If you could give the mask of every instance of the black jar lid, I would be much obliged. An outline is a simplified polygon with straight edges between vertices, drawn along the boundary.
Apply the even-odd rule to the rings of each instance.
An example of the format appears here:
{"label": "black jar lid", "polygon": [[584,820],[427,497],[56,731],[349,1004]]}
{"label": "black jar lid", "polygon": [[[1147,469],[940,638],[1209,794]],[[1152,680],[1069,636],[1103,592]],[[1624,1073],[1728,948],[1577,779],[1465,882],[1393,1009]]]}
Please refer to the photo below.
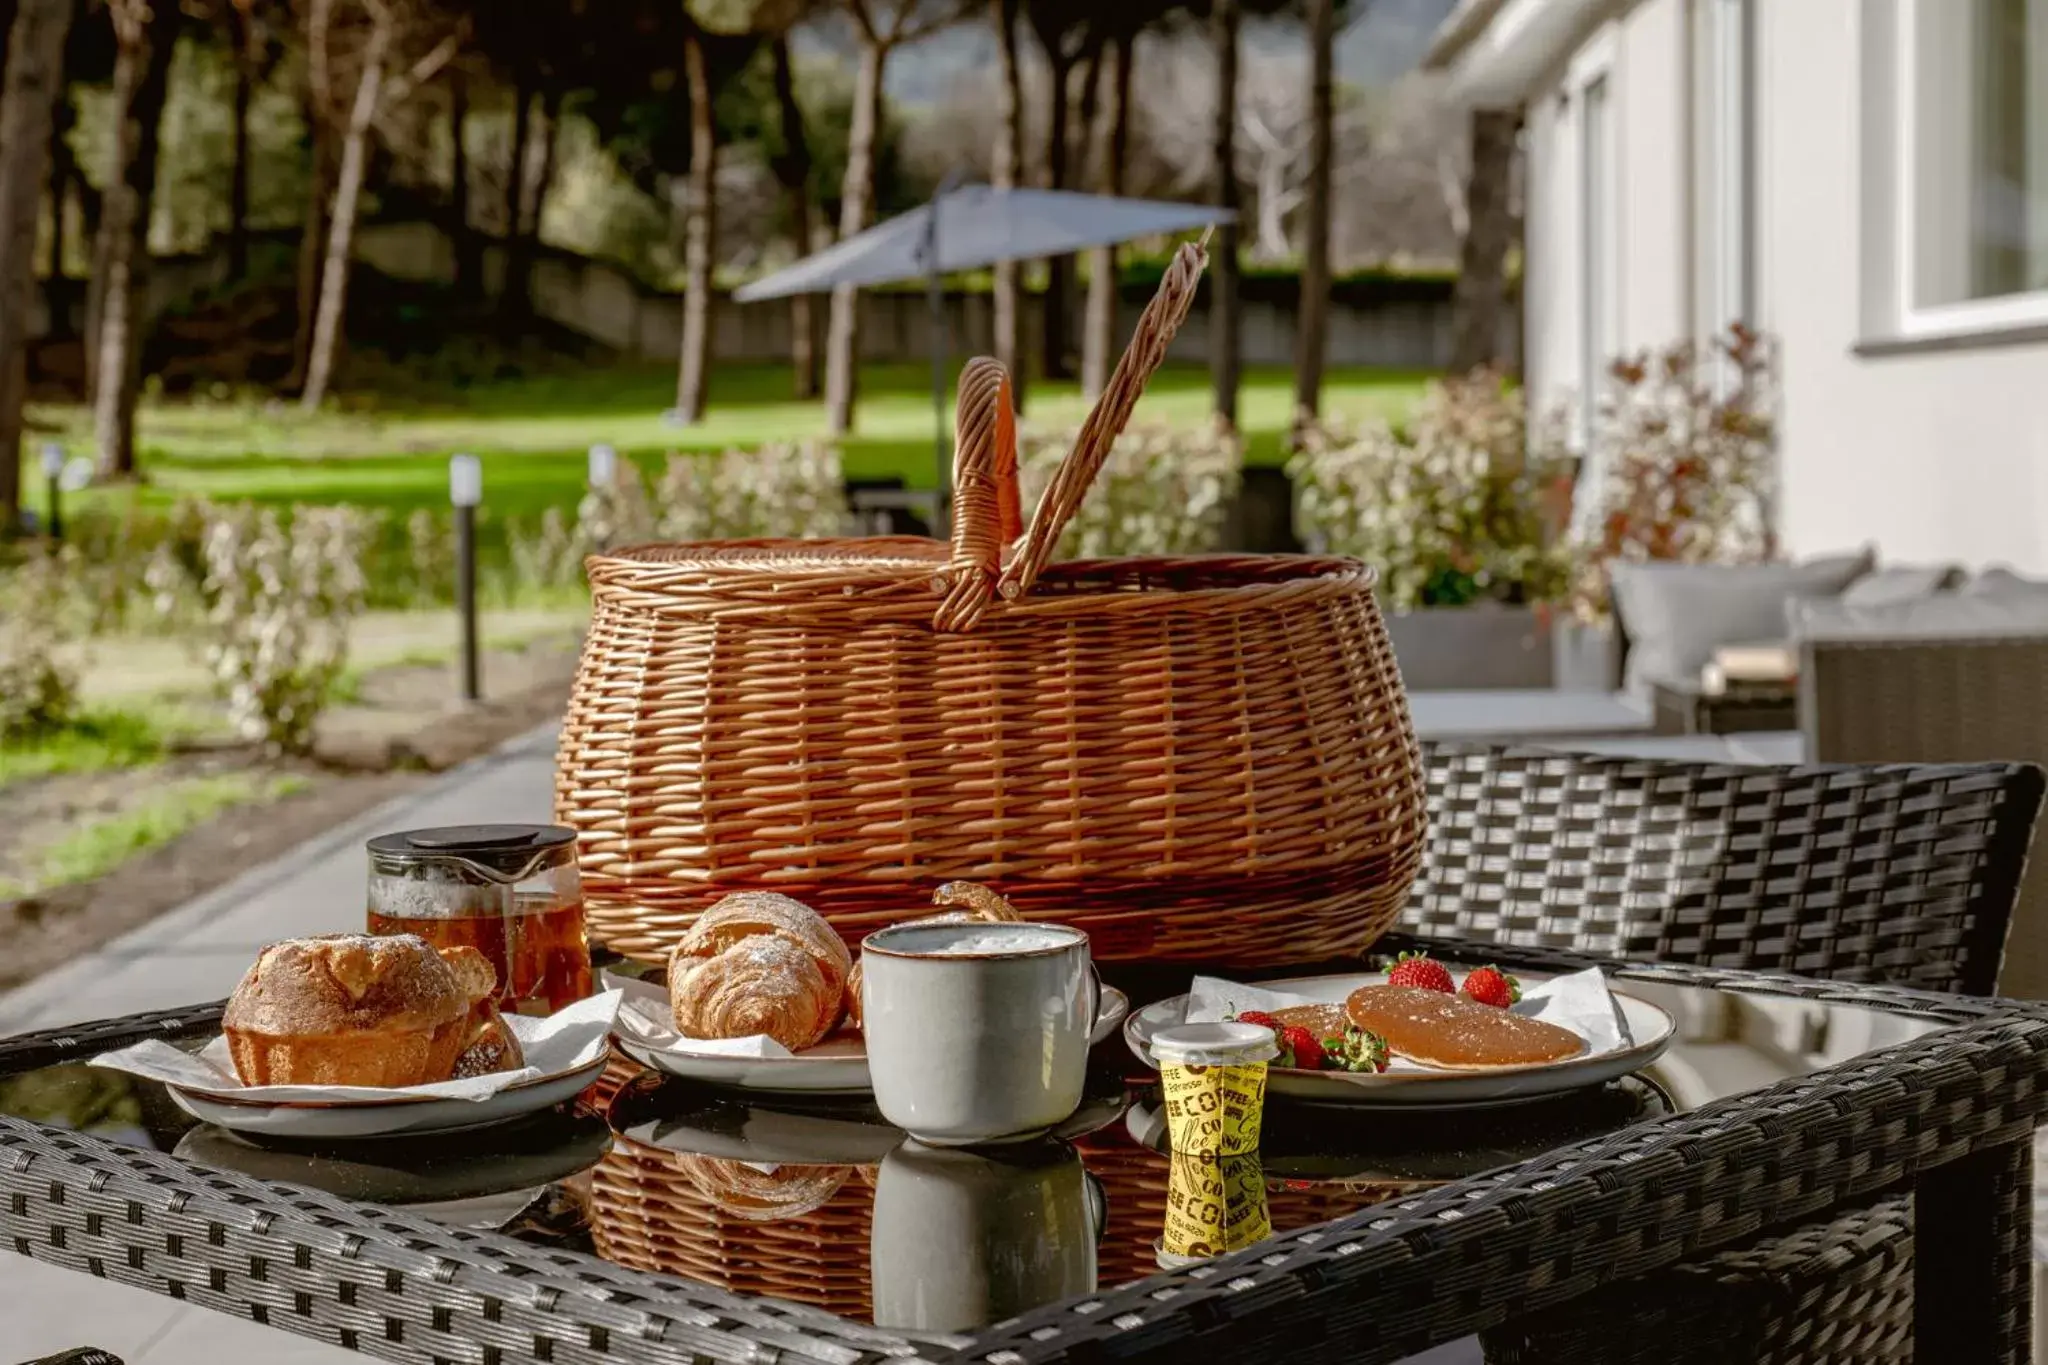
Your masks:
{"label": "black jar lid", "polygon": [[516,874],[533,865],[539,856],[551,850],[565,850],[574,845],[575,832],[567,827],[546,825],[484,824],[432,828],[383,834],[368,840],[368,852],[375,858],[396,863],[424,863],[453,858],[464,859],[507,874]]}

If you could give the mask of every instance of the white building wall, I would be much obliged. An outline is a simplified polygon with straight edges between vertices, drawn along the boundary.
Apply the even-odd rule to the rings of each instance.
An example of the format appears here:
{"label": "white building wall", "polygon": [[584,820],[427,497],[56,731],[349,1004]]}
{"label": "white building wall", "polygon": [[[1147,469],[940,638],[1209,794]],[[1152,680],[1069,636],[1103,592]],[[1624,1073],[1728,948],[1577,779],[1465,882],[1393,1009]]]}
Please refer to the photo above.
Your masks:
{"label": "white building wall", "polygon": [[1531,101],[1525,114],[1526,192],[1524,235],[1524,379],[1537,411],[1547,411],[1563,401],[1576,386],[1578,353],[1576,217],[1576,160],[1571,142],[1571,122],[1556,86]]}
{"label": "white building wall", "polygon": [[[1886,560],[2009,564],[2026,573],[2048,573],[2048,343],[1977,345],[1937,352],[1864,356],[1864,253],[1872,249],[1864,220],[1861,29],[1868,0],[1761,0],[1756,10],[1755,261],[1758,323],[1781,344],[1783,392],[1779,524],[1788,551],[1802,556],[1874,543]],[[1617,130],[1617,351],[1657,347],[1723,321],[1693,315],[1696,257],[1689,0],[1645,0],[1591,32],[1528,100],[1526,368],[1532,398],[1543,413],[1570,399],[1581,382],[1580,146],[1571,94],[1595,67],[1606,67]]]}
{"label": "white building wall", "polygon": [[1574,399],[1582,384],[1582,207],[1580,93],[1588,80],[1604,72],[1608,91],[1614,211],[1608,236],[1615,246],[1608,326],[1614,355],[1660,347],[1684,336],[1690,327],[1688,160],[1682,153],[1688,135],[1687,0],[1646,0],[1588,34],[1578,51],[1529,98],[1525,118],[1527,161],[1525,337],[1525,371],[1531,393],[1546,413]]}
{"label": "white building wall", "polygon": [[1690,145],[1687,0],[1643,0],[1616,22],[1615,58],[1623,97],[1619,123],[1621,242],[1620,339],[1625,352],[1663,347],[1690,334],[1688,300],[1691,287],[1689,158],[1685,151]]}
{"label": "white building wall", "polygon": [[1969,347],[1945,352],[1863,357],[1855,353],[1862,324],[1861,261],[1866,245],[1861,206],[1861,0],[1769,0],[1758,6],[1761,212],[1758,227],[1764,325],[1781,339],[1784,365],[1781,528],[1790,550],[1803,554],[1874,542],[1886,559],[2011,564],[2025,572],[2048,573],[2048,344]]}

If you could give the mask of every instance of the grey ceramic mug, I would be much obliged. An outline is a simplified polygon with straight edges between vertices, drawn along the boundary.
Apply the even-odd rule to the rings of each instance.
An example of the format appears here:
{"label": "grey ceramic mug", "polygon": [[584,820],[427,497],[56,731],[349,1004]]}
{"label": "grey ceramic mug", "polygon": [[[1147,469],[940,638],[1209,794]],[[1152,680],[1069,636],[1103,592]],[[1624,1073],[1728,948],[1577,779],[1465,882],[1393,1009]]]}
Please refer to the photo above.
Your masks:
{"label": "grey ceramic mug", "polygon": [[888,1121],[929,1145],[974,1145],[1040,1134],[1074,1114],[1082,1095],[1099,992],[1085,932],[1057,924],[975,923],[902,925],[872,933],[862,944],[862,1013],[867,1055],[877,1105]]}
{"label": "grey ceramic mug", "polygon": [[876,1179],[871,1236],[873,1321],[883,1329],[967,1332],[1052,1302],[1092,1292],[1098,1287],[1097,1242],[1107,1218],[1103,1193],[1072,1147],[1050,1140],[980,1152],[933,1148],[911,1140],[883,1160]]}

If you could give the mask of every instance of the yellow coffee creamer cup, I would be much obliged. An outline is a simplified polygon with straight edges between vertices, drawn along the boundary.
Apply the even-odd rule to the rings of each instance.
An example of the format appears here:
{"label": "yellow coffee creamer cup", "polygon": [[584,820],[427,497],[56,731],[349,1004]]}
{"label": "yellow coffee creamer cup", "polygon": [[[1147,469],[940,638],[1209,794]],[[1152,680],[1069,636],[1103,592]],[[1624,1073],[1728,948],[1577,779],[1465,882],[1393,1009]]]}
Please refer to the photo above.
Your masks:
{"label": "yellow coffee creamer cup", "polygon": [[1157,1031],[1150,1040],[1151,1055],[1160,1068],[1172,1152],[1197,1156],[1239,1156],[1255,1152],[1259,1145],[1268,1062],[1279,1053],[1274,1031],[1258,1024],[1231,1022],[1184,1024]]}
{"label": "yellow coffee creamer cup", "polygon": [[1272,1235],[1264,1179],[1258,1156],[1205,1157],[1177,1153],[1171,1158],[1167,1210],[1162,1235],[1155,1246],[1156,1261],[1164,1269],[1178,1269],[1256,1245]]}

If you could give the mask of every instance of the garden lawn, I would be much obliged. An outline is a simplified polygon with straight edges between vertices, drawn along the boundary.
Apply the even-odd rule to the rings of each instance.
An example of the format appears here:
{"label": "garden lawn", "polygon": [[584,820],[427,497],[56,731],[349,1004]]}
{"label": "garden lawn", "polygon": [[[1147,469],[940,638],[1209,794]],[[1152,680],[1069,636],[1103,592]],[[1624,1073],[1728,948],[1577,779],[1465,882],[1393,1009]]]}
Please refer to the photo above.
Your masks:
{"label": "garden lawn", "polygon": [[139,804],[106,818],[85,821],[58,842],[36,851],[25,879],[0,878],[0,900],[30,895],[102,876],[133,856],[166,843],[234,807],[277,800],[305,789],[308,780],[297,774],[234,773],[189,778],[162,785]]}
{"label": "garden lawn", "polygon": [[[415,507],[446,507],[448,454],[468,450],[483,460],[487,517],[532,519],[550,505],[571,509],[583,490],[588,446],[606,442],[654,471],[669,450],[720,450],[825,434],[822,403],[791,399],[791,372],[785,367],[725,366],[714,372],[708,418],[695,428],[670,427],[661,416],[673,401],[673,371],[666,367],[622,364],[570,374],[549,374],[451,392],[439,400],[408,396],[404,406],[381,407],[373,394],[346,394],[338,405],[308,416],[289,403],[256,400],[151,402],[141,411],[138,442],[145,509],[189,495],[280,503],[355,503],[403,516]],[[912,488],[935,484],[928,370],[902,365],[864,370],[856,433],[839,443],[850,480],[900,479]],[[1337,370],[1328,377],[1324,411],[1334,418],[1405,417],[1429,376],[1415,372]],[[1248,370],[1240,404],[1250,464],[1278,464],[1292,406],[1292,373],[1281,367]],[[1208,420],[1208,375],[1199,367],[1169,367],[1155,378],[1135,417],[1188,425]],[[1076,427],[1087,411],[1074,383],[1034,383],[1026,422],[1034,428]],[[38,406],[30,420],[78,454],[90,450],[90,415],[78,406]],[[77,497],[115,510],[126,493],[95,490]],[[43,479],[28,472],[29,504],[41,510]]]}

